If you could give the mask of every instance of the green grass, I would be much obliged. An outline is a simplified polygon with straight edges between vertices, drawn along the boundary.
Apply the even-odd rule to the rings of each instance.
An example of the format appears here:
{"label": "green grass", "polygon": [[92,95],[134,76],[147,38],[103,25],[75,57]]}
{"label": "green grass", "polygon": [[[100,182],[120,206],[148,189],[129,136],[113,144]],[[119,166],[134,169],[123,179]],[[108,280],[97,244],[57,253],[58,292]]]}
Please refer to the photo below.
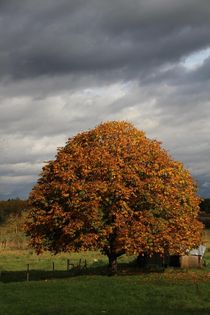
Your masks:
{"label": "green grass", "polygon": [[87,264],[92,265],[96,265],[101,263],[104,264],[106,263],[106,258],[98,252],[87,252],[68,254],[63,254],[53,255],[49,253],[44,253],[40,255],[36,255],[36,253],[32,250],[2,250],[0,253],[0,269],[10,271],[18,271],[25,270],[27,264],[30,264],[30,269],[52,270],[52,265],[54,261],[55,270],[66,270],[67,260],[68,258],[71,264],[78,265],[81,258],[81,265],[83,266],[86,260]]}
{"label": "green grass", "polygon": [[[59,271],[63,271],[67,269],[67,260],[69,260],[70,264],[76,267],[80,264],[82,269],[87,263],[88,268],[94,268],[108,265],[108,260],[106,256],[103,255],[99,252],[91,252],[68,253],[64,253],[56,255],[46,252],[38,256],[33,250],[0,250],[0,271],[22,271],[26,270],[28,263],[31,270],[37,270],[50,271],[53,267],[53,262],[55,270]],[[134,256],[127,256],[124,255],[118,258],[118,263],[126,263],[131,262],[134,258]]]}
{"label": "green grass", "polygon": [[102,314],[118,315],[139,314],[149,315],[156,314],[160,314],[175,315],[173,314],[205,315],[210,314],[210,283],[205,282],[201,283],[170,282],[161,278],[152,278],[147,275],[137,275],[133,276],[120,276],[116,277],[98,276],[82,276],[74,277],[63,280],[58,280],[16,283],[0,283],[0,315],[36,315],[71,314],[75,315]]}
{"label": "green grass", "polygon": [[[106,274],[108,261],[106,256],[103,255],[99,252],[84,252],[68,254],[68,253],[53,255],[47,252],[41,255],[37,255],[33,250],[0,250],[0,269],[1,275],[0,280],[4,282],[19,281],[25,281],[27,278],[27,269],[29,265],[29,274],[30,280],[54,279],[71,277],[80,274]],[[122,269],[125,263],[127,264],[135,258],[133,256],[129,257],[125,256],[120,257],[118,261]],[[70,264],[68,273],[67,270],[67,266],[68,260]]]}
{"label": "green grass", "polygon": [[[208,248],[205,258],[207,264],[206,268],[194,270],[168,269],[163,272],[144,273],[130,265],[125,265],[134,258],[123,256],[119,259],[119,275],[112,277],[106,275],[107,258],[98,252],[87,252],[72,254],[62,254],[55,256],[48,253],[38,256],[31,250],[0,250],[0,315],[64,315],[68,314],[77,315],[94,315],[98,314],[123,315],[188,315],[210,315],[210,231],[207,231],[205,236]],[[79,270],[77,266],[81,258],[83,268],[85,259],[89,268]],[[70,271],[66,271],[67,259],[76,267]],[[30,281],[26,281],[27,277],[26,268],[28,263],[30,267]],[[54,261],[55,271],[51,270]]]}

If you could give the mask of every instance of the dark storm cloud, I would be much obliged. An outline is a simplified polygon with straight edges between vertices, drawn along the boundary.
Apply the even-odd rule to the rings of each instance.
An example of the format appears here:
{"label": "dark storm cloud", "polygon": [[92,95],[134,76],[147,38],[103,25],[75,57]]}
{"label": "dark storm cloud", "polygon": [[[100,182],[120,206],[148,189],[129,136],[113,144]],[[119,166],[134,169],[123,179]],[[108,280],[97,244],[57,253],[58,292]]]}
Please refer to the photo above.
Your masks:
{"label": "dark storm cloud", "polygon": [[[0,47],[0,73],[2,78],[7,76],[14,79],[35,77],[42,75],[52,75],[74,73],[88,73],[103,72],[109,70],[117,70],[121,69],[124,74],[124,78],[140,75],[146,76],[148,71],[168,62],[175,62],[192,51],[206,47],[210,41],[210,5],[208,1],[167,1],[163,0],[125,1],[120,0],[110,1],[53,1],[3,1],[0,16],[0,34],[1,38]],[[115,75],[119,75],[119,71]]]}
{"label": "dark storm cloud", "polygon": [[204,196],[210,196],[210,166],[209,162],[210,150],[210,61],[209,52],[196,61],[193,54],[205,51],[210,45],[210,0],[179,0],[175,1],[165,0],[73,0],[19,0],[0,1],[0,145],[1,149],[0,162],[0,199],[26,196],[36,181],[44,161],[54,158],[57,147],[65,145],[66,139],[76,133],[93,127],[102,121],[123,119],[131,121],[139,128],[144,130],[148,136],[162,141],[164,146],[174,158],[183,161],[199,184],[199,192]]}

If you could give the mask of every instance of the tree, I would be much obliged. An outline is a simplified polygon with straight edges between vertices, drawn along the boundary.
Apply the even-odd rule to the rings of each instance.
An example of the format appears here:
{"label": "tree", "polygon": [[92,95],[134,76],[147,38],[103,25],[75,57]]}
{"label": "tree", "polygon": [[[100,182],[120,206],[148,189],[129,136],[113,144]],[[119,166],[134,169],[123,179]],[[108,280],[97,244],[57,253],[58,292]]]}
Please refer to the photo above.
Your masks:
{"label": "tree", "polygon": [[89,131],[83,132],[68,140],[65,146],[59,149],[55,161],[49,161],[43,168],[40,178],[30,194],[29,202],[32,208],[27,224],[27,233],[31,238],[31,245],[39,252],[46,250],[56,253],[63,251],[94,250],[99,249],[108,256],[110,269],[116,270],[117,257],[125,253],[130,254],[145,254],[150,255],[155,253],[164,254],[184,253],[186,249],[197,245],[201,239],[202,225],[197,219],[199,208],[200,199],[196,194],[197,188],[191,176],[181,163],[173,160],[157,141],[148,139],[143,132],[137,129],[131,123],[114,121],[103,123]]}
{"label": "tree", "polygon": [[203,199],[200,205],[201,211],[203,211],[210,214],[210,198],[205,198],[207,199]]}
{"label": "tree", "polygon": [[9,216],[13,214],[18,216],[22,214],[21,213],[27,209],[27,200],[22,200],[18,198],[14,199],[2,200],[0,202],[0,224],[3,224],[9,217]]}

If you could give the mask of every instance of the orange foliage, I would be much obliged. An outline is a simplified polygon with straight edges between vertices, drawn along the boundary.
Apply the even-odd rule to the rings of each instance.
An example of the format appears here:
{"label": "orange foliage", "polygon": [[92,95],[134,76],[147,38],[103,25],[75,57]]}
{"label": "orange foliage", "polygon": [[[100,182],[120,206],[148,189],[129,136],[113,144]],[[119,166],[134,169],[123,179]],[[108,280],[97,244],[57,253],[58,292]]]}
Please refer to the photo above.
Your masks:
{"label": "orange foliage", "polygon": [[68,140],[65,147],[59,149],[55,160],[47,163],[44,167],[40,178],[31,193],[29,199],[31,210],[26,229],[28,234],[31,238],[31,245],[39,252],[45,249],[55,252],[94,249],[99,249],[108,256],[112,255],[116,257],[124,253],[145,253],[149,254],[158,253],[184,253],[186,249],[199,245],[203,225],[197,220],[200,198],[196,195],[197,189],[191,176],[181,163],[173,160],[157,141],[148,139],[143,132],[138,130],[131,123],[114,121],[101,124],[92,130],[81,133]]}

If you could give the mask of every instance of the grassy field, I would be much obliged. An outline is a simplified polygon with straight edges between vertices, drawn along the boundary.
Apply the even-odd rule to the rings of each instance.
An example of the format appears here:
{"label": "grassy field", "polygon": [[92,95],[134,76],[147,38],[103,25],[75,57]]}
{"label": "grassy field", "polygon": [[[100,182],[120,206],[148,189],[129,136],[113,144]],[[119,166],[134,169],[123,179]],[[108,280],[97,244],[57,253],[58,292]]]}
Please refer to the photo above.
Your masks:
{"label": "grassy field", "polygon": [[0,315],[12,315],[16,314],[21,315],[35,315],[72,314],[76,315],[101,314],[117,314],[121,315],[136,314],[165,314],[169,315],[180,314],[186,314],[205,315],[210,314],[210,303],[209,299],[210,293],[210,286],[208,282],[204,282],[194,283],[183,280],[175,281],[145,275],[108,277],[100,276],[80,276],[63,280],[40,281],[17,283],[4,283],[0,284],[0,294],[1,298],[0,305]]}
{"label": "grassy field", "polygon": [[[114,277],[106,276],[106,269],[107,259],[98,252],[92,252],[73,254],[64,254],[53,256],[48,253],[38,256],[31,250],[16,250],[0,249],[0,315],[47,315],[60,314],[87,315],[91,314],[130,315],[140,314],[147,315],[160,314],[173,315],[177,314],[190,315],[210,315],[210,231],[207,231],[205,237],[208,248],[205,257],[207,267],[196,270],[167,269],[163,272],[144,273],[130,265],[124,264],[134,259],[125,256],[119,259],[119,275]],[[27,277],[26,269],[28,264],[30,268],[30,281],[26,281]],[[73,264],[74,268],[67,271],[67,259]],[[87,268],[84,268],[86,260]]]}

